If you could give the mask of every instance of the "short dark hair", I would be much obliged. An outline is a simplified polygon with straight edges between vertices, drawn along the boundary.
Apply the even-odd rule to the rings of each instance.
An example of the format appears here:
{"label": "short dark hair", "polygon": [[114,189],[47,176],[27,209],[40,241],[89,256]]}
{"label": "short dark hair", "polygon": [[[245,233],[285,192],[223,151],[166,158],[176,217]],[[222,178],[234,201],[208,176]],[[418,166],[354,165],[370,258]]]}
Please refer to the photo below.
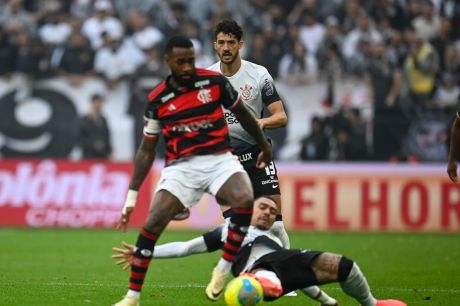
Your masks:
{"label": "short dark hair", "polygon": [[243,35],[243,31],[236,21],[232,20],[224,20],[217,24],[217,25],[215,29],[214,37],[216,38],[219,33],[229,34],[233,35],[239,42],[242,39]]}
{"label": "short dark hair", "polygon": [[166,45],[165,52],[167,54],[171,53],[171,52],[175,47],[182,48],[193,48],[193,44],[191,40],[188,38],[184,36],[175,36],[171,38],[170,38]]}

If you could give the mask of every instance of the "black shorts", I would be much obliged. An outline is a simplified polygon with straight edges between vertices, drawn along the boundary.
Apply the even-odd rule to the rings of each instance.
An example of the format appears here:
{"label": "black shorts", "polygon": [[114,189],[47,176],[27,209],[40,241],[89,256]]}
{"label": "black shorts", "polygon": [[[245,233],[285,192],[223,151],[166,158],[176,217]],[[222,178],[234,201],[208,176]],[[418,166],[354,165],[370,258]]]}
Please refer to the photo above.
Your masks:
{"label": "black shorts", "polygon": [[[283,249],[272,253],[270,253],[258,259],[254,264],[251,269],[252,270],[260,268],[274,272],[280,280],[283,287],[284,293],[318,284],[316,277],[313,271],[310,267],[313,260],[322,253],[318,251],[290,250]],[[267,298],[267,300],[273,300],[276,298]]]}
{"label": "black shorts", "polygon": [[276,166],[273,160],[269,165],[264,168],[260,169],[256,167],[257,159],[258,156],[261,151],[259,147],[256,146],[244,151],[237,152],[239,160],[248,174],[251,180],[252,185],[254,192],[254,197],[257,198],[262,196],[275,195],[279,195],[280,193],[279,183]]}

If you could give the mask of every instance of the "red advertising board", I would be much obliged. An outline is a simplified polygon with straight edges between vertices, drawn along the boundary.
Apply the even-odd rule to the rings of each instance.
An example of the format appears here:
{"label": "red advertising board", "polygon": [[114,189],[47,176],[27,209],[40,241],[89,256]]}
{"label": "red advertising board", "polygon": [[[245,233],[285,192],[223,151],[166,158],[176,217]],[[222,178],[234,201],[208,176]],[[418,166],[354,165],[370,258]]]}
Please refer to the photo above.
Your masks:
{"label": "red advertising board", "polygon": [[296,229],[321,230],[365,231],[389,231],[460,232],[460,185],[452,183],[448,180],[444,165],[402,165],[380,164],[317,164],[315,165],[294,165],[279,167],[283,201],[283,215],[289,227]]}
{"label": "red advertising board", "polygon": [[[113,227],[118,221],[128,188],[132,169],[132,165],[127,163],[96,162],[76,162],[49,160],[39,161],[17,161],[1,160],[0,165],[0,226],[58,227]],[[139,225],[143,223],[147,212],[151,189],[151,179],[149,175],[139,195],[138,207],[132,218],[132,225]]]}

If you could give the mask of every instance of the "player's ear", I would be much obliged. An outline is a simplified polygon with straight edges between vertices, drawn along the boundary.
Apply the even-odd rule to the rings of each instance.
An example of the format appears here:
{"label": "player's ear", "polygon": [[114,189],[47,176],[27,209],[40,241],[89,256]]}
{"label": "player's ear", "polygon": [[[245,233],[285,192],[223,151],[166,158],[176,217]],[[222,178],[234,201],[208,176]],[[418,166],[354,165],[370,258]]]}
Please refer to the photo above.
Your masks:
{"label": "player's ear", "polygon": [[239,44],[239,49],[241,49],[244,45],[244,41],[242,40],[240,40],[238,44]]}
{"label": "player's ear", "polygon": [[213,46],[214,46],[214,50],[217,50],[217,43],[218,42],[214,41]]}

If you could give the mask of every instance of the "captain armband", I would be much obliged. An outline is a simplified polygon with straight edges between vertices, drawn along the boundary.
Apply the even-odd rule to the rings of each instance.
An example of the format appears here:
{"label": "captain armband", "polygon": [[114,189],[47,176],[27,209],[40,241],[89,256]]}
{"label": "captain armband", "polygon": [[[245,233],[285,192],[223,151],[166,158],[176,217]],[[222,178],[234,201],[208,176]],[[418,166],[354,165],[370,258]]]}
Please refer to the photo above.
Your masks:
{"label": "captain armband", "polygon": [[160,122],[160,121],[153,119],[144,117],[145,123],[143,133],[146,138],[153,138],[157,137],[160,133],[162,129]]}

